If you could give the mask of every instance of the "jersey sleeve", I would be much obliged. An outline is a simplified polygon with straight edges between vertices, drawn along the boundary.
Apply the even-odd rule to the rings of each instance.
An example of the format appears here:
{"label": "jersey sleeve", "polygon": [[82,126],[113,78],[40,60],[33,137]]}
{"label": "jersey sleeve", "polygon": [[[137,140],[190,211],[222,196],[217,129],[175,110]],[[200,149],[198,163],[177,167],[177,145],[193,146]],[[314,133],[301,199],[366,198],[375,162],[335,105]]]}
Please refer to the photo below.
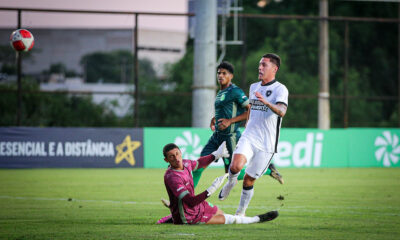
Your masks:
{"label": "jersey sleeve", "polygon": [[239,106],[243,107],[243,108],[247,106],[249,104],[249,100],[247,96],[245,94],[242,89],[238,88],[235,89],[235,95],[234,93],[235,99],[235,100]]}
{"label": "jersey sleeve", "polygon": [[190,170],[192,171],[196,170],[199,166],[199,165],[198,161],[192,160],[186,160],[188,161],[188,165],[190,165]]}
{"label": "jersey sleeve", "polygon": [[[254,94],[255,88],[255,83],[254,83],[250,85],[249,92],[249,98],[251,99]],[[251,104],[251,101],[250,102]]]}
{"label": "jersey sleeve", "polygon": [[279,103],[283,103],[284,104],[287,106],[288,106],[288,97],[289,93],[287,89],[283,84],[279,89],[277,95],[275,104]]}

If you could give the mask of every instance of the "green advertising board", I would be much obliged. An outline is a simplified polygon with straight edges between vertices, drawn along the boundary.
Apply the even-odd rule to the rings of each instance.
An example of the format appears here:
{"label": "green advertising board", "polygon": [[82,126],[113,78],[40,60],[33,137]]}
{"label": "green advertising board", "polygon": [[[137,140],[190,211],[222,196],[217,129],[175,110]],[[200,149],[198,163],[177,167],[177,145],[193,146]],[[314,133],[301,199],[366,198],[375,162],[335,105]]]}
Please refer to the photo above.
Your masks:
{"label": "green advertising board", "polygon": [[162,150],[165,145],[169,143],[173,143],[177,144],[180,148],[184,159],[189,159],[193,160],[197,159],[200,155],[201,151],[207,142],[212,133],[212,131],[208,129],[196,128],[144,128],[144,143],[145,159],[144,168],[165,168],[168,164],[164,160]]}
{"label": "green advertising board", "polygon": [[[400,129],[361,129],[357,128],[324,130],[314,129],[302,129],[282,128],[277,154],[275,155],[273,161],[277,167],[323,167],[400,167],[400,163],[399,159],[400,149],[399,141]],[[181,148],[184,158],[189,159],[197,159],[212,133],[210,129],[192,128],[144,128],[144,168],[164,168],[168,165],[163,161],[162,149],[165,144],[173,142]],[[222,167],[222,160],[217,163],[213,163],[212,167]]]}
{"label": "green advertising board", "polygon": [[349,150],[348,154],[350,167],[400,167],[399,159],[400,149],[399,139],[400,133],[400,129],[349,129],[348,132],[349,146]]}

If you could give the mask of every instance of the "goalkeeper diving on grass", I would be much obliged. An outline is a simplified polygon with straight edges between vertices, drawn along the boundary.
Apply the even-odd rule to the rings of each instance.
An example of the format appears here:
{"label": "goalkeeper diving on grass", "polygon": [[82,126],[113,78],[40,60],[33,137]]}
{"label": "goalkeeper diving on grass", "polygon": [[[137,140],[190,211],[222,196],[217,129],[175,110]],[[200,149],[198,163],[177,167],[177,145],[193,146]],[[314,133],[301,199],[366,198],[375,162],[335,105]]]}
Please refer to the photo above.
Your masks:
{"label": "goalkeeper diving on grass", "polygon": [[[178,146],[173,143],[165,145],[163,149],[164,160],[170,164],[164,176],[164,181],[166,189],[168,193],[170,202],[169,207],[172,217],[168,216],[164,217],[170,219],[175,224],[246,224],[270,221],[278,217],[278,211],[271,211],[254,217],[238,216],[226,214],[216,206],[214,206],[205,200],[220,188],[226,178],[226,174],[215,179],[211,186],[201,193],[196,195],[194,191],[194,186],[192,172],[199,168],[205,168],[211,163],[217,159],[230,156],[226,147],[226,142],[223,142],[217,150],[206,156],[200,157],[197,161],[193,160],[183,160],[181,151]],[[161,218],[158,223],[162,222],[165,223]]]}

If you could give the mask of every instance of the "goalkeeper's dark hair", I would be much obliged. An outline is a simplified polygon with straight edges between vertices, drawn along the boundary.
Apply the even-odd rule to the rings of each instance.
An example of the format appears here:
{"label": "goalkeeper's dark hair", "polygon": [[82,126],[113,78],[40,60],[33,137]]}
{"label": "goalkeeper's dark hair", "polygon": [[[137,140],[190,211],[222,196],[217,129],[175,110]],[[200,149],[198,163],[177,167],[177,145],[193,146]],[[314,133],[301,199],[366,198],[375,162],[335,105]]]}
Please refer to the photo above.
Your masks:
{"label": "goalkeeper's dark hair", "polygon": [[165,145],[163,149],[163,153],[164,157],[167,157],[167,152],[168,152],[173,149],[178,148],[179,150],[179,148],[176,144],[172,143],[168,143],[170,144]]}
{"label": "goalkeeper's dark hair", "polygon": [[217,67],[217,70],[221,68],[228,70],[232,75],[234,72],[234,68],[232,64],[226,61],[221,62]]}
{"label": "goalkeeper's dark hair", "polygon": [[272,53],[268,53],[264,55],[263,54],[263,58],[269,58],[271,62],[275,64],[278,68],[279,70],[281,62],[281,61],[280,57],[276,54]]}

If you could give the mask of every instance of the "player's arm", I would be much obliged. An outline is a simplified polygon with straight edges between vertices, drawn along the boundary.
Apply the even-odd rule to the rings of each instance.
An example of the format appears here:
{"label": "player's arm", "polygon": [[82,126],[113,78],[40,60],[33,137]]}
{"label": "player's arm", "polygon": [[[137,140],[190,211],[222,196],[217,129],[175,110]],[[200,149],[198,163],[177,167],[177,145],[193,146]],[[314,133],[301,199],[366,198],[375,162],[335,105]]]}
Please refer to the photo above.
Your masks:
{"label": "player's arm", "polygon": [[204,201],[204,200],[210,196],[217,190],[218,190],[223,183],[226,178],[227,178],[228,174],[225,174],[225,175],[218,177],[215,179],[209,188],[203,192],[199,194],[194,196],[189,194],[186,194],[182,199],[182,201],[188,205],[189,207],[193,207],[199,204]]}
{"label": "player's arm", "polygon": [[229,119],[225,119],[223,118],[218,120],[218,128],[219,130],[223,130],[227,128],[232,124],[234,123],[243,121],[247,119],[247,111],[233,118]]}
{"label": "player's arm", "polygon": [[258,92],[256,92],[255,95],[258,99],[259,100],[262,102],[270,109],[279,116],[283,118],[286,113],[287,109],[287,107],[284,103],[278,102],[277,104],[273,104],[269,102]]}
{"label": "player's arm", "polygon": [[211,163],[215,160],[220,158],[223,157],[229,157],[229,153],[226,147],[226,142],[224,141],[218,148],[217,150],[213,152],[209,155],[201,157],[197,160],[198,164],[197,165],[197,169],[200,168],[205,168]]}
{"label": "player's arm", "polygon": [[173,176],[171,177],[166,179],[165,182],[166,187],[174,194],[176,198],[181,200],[186,204],[191,207],[198,205],[200,203],[206,199],[209,195],[207,191],[207,190],[197,195],[191,195],[188,188],[179,176]]}
{"label": "player's arm", "polygon": [[206,190],[199,194],[194,196],[189,194],[186,194],[182,199],[183,202],[190,207],[193,207],[199,204],[205,200],[208,196],[208,194],[207,190]]}
{"label": "player's arm", "polygon": [[215,129],[215,123],[216,121],[214,116],[211,120],[210,124],[210,128],[214,133]]}
{"label": "player's arm", "polygon": [[198,162],[198,164],[197,168],[205,168],[216,159],[214,155],[210,154],[211,155],[208,155],[201,157],[197,160]]}

